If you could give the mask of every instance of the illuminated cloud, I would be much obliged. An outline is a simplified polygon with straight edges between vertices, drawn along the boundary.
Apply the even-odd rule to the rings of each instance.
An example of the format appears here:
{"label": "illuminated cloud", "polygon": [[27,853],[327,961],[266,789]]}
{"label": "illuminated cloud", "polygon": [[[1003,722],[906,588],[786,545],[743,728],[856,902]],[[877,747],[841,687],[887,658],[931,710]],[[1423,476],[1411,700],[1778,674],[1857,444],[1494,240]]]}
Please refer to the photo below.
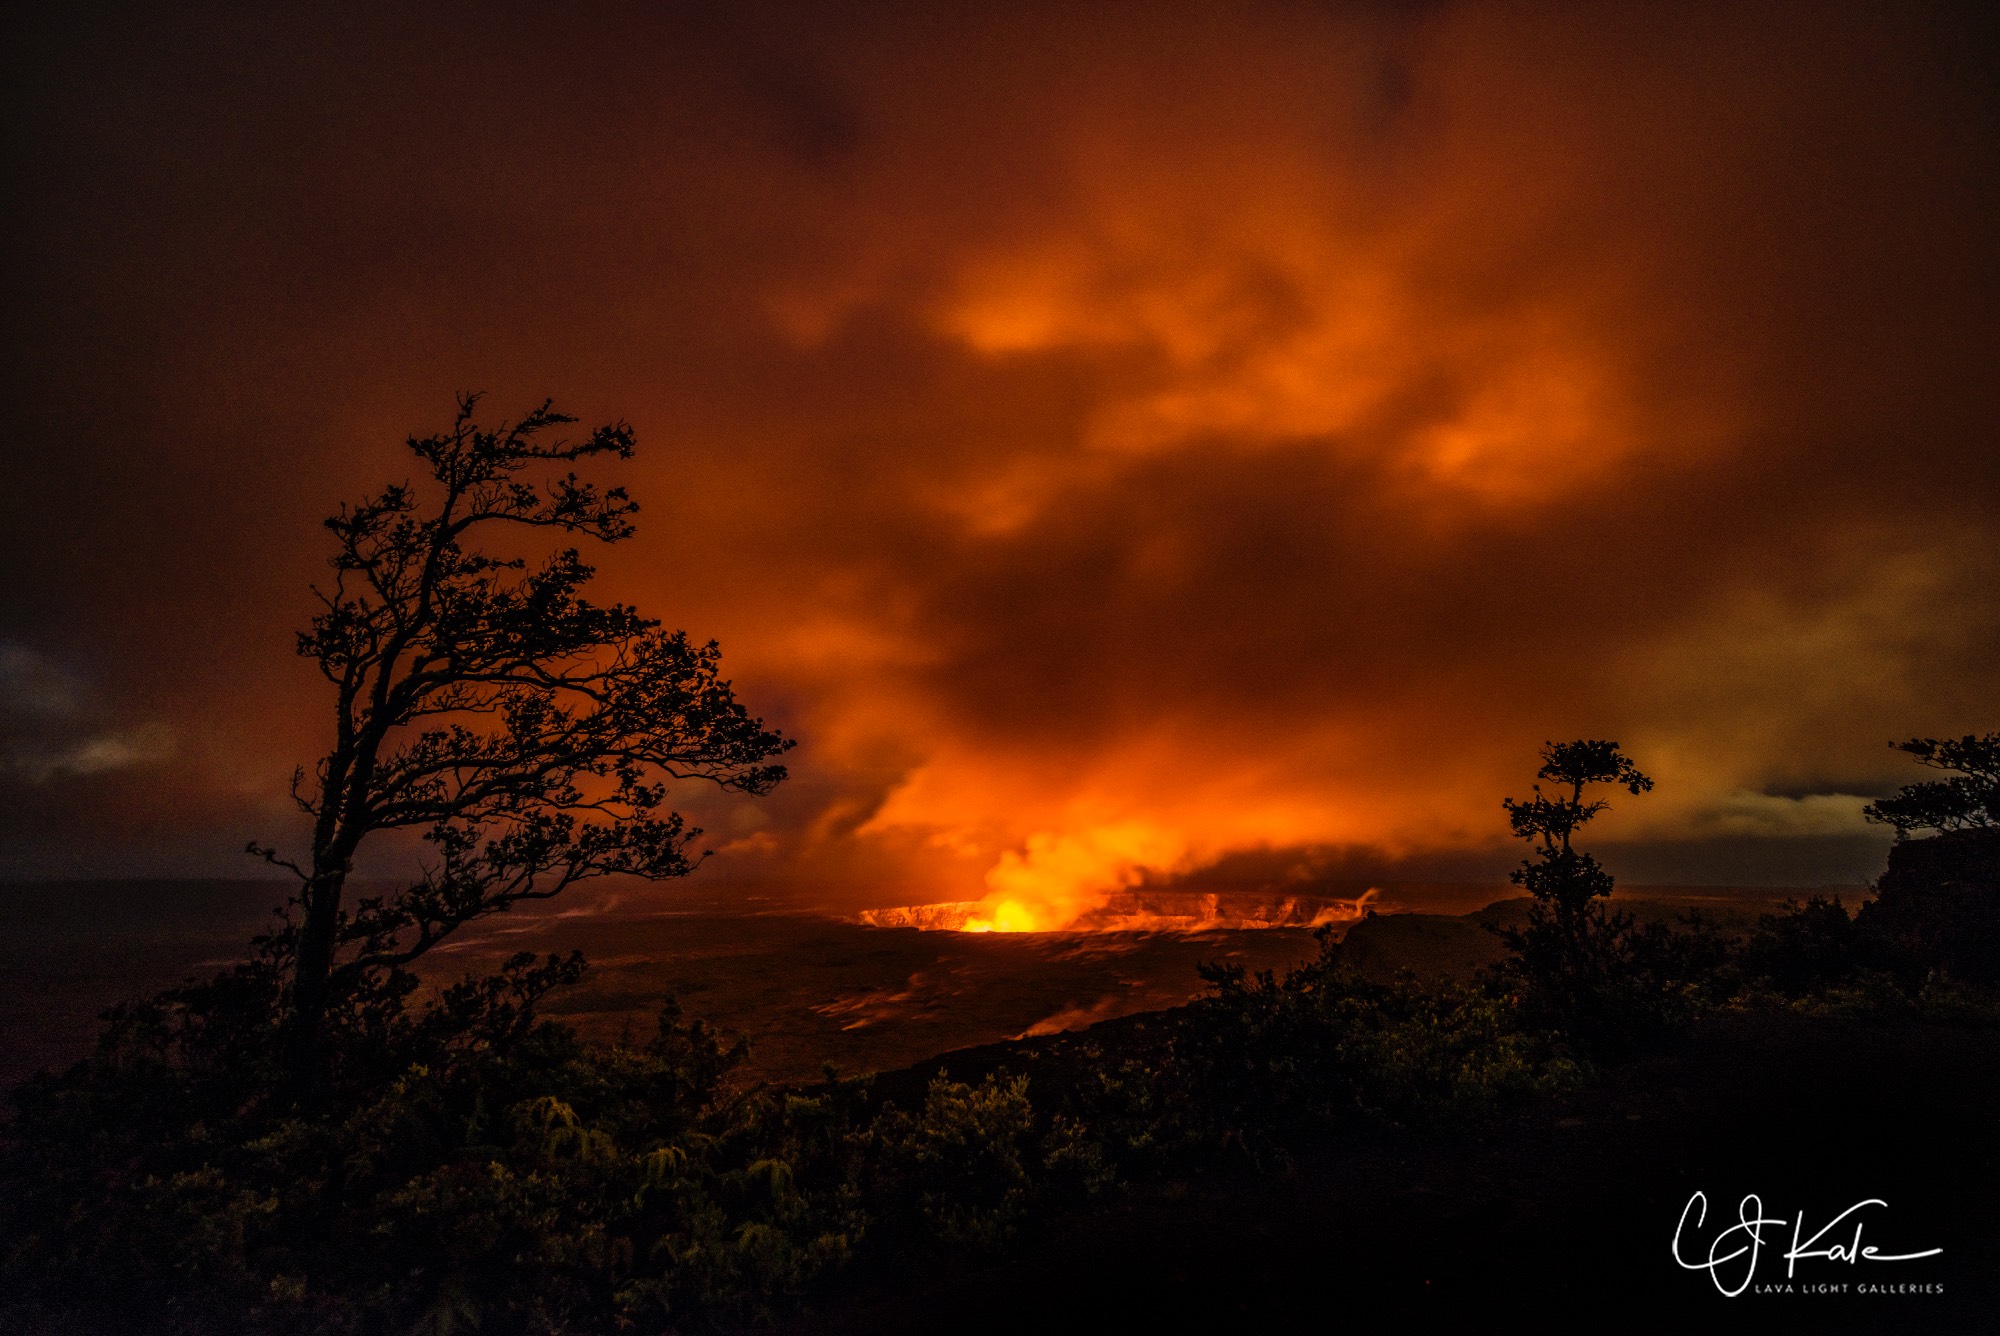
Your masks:
{"label": "illuminated cloud", "polygon": [[33,647],[0,640],[0,776],[42,786],[53,780],[80,778],[155,764],[170,758],[175,747],[171,728],[151,721],[127,728],[105,728],[91,709],[88,684]]}
{"label": "illuminated cloud", "polygon": [[962,899],[1037,921],[1083,911],[1117,889],[1251,855],[1388,869],[1509,860],[1498,798],[1522,790],[1544,739],[1616,736],[1662,784],[1605,819],[1606,838],[1677,845],[1684,877],[1729,880],[1739,840],[1848,840],[1853,804],[1903,778],[1887,738],[1988,727],[2000,651],[1996,335],[1992,84],[1954,12],[1446,5],[1115,10],[1025,5],[902,19],[821,7],[496,19],[477,32],[420,8],[331,34],[277,13],[221,31],[158,16],[116,32],[49,22],[19,96],[39,110],[14,172],[39,202],[13,248],[39,338],[16,361],[22,440],[48,464],[21,482],[6,625],[26,643],[70,645],[128,718],[161,718],[183,742],[122,840],[141,850],[171,826],[229,849],[283,817],[282,782],[322,744],[318,682],[287,654],[330,505],[407,471],[396,442],[435,423],[460,387],[635,422],[641,538],[602,561],[610,590],[722,644],[745,697],[802,739],[791,784],[761,805],[690,794],[721,855],[709,869],[850,906]]}

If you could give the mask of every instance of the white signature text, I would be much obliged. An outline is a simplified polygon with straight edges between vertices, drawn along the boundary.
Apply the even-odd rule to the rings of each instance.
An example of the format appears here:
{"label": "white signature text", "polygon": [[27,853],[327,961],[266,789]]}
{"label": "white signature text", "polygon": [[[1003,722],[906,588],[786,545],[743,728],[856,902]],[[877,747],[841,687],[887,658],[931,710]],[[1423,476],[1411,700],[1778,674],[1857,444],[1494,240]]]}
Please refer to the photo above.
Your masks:
{"label": "white signature text", "polygon": [[1719,1291],[1730,1298],[1741,1294],[1752,1285],[1763,1247],[1783,1245],[1782,1229],[1791,1225],[1791,1247],[1780,1254],[1786,1264],[1786,1281],[1792,1280],[1800,1261],[1814,1259],[1845,1263],[1910,1261],[1941,1254],[1941,1248],[1890,1254],[1862,1241],[1865,1210],[1888,1207],[1884,1199],[1870,1198],[1854,1203],[1808,1236],[1806,1214],[1802,1209],[1795,1219],[1765,1215],[1761,1199],[1755,1194],[1746,1195],[1739,1204],[1737,1222],[1713,1235],[1703,1256],[1698,1234],[1705,1225],[1708,1206],[1706,1194],[1697,1190],[1687,1202],[1675,1231],[1672,1248],[1675,1261],[1686,1270],[1706,1270]]}

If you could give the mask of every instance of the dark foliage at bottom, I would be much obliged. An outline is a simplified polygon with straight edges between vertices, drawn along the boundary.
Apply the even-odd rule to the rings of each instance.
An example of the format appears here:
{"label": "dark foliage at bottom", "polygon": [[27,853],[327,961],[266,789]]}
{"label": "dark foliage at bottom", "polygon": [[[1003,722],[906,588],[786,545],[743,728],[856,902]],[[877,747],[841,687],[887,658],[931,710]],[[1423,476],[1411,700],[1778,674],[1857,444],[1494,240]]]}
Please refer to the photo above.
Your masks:
{"label": "dark foliage at bottom", "polygon": [[[269,1098],[267,997],[239,975],[118,1013],[93,1059],[20,1089],[6,1149],[7,1289],[52,1312],[92,1295],[100,1323],[186,1331],[658,1331],[767,1321],[849,1272],[1002,1248],[1041,1212],[1198,1165],[1262,1165],[1298,1139],[1371,1118],[1422,1126],[1480,1117],[1509,1099],[1575,1081],[1578,1069],[1556,1042],[1521,1031],[1499,988],[1365,984],[1342,971],[1331,939],[1319,959],[1278,979],[1215,968],[1212,997],[1165,1015],[1121,1046],[1077,1036],[1067,1066],[1081,1077],[1040,1088],[1004,1071],[971,1085],[940,1076],[904,1108],[865,1083],[834,1080],[808,1090],[730,1092],[724,1078],[740,1054],[670,1008],[644,1049],[591,1049],[558,1024],[532,1024],[533,989],[479,986],[460,993],[449,1022],[400,994],[377,1000],[380,1025],[360,1028],[374,1068],[400,1047],[409,1061],[374,1084],[356,1080],[311,1109]],[[516,981],[564,967],[515,961]]]}
{"label": "dark foliage at bottom", "polygon": [[92,1059],[18,1089],[0,1160],[3,1322],[45,1330],[207,1332],[661,1332],[765,1325],[861,1281],[1009,1248],[1053,1212],[1076,1211],[1128,1185],[1283,1165],[1294,1150],[1367,1124],[1428,1131],[1479,1124],[1515,1104],[1588,1081],[1596,1067],[1671,1041],[1704,1009],[1773,1006],[1831,1014],[1992,1021],[1993,841],[1984,836],[1902,843],[1873,903],[1856,916],[1829,899],[1791,906],[1736,943],[1699,924],[1637,926],[1594,896],[1536,907],[1503,966],[1475,984],[1365,982],[1342,968],[1337,942],[1282,977],[1209,967],[1210,995],[1183,1008],[1052,1040],[980,1081],[832,1080],[804,1090],[732,1090],[727,1077],[742,1054],[670,1006],[644,1047],[600,1049],[533,1015],[538,999],[582,968],[575,960],[517,958],[504,973],[425,1001],[402,975],[386,974],[338,1017],[332,1081],[311,1105],[281,1099],[274,981],[254,965],[116,1012]]}

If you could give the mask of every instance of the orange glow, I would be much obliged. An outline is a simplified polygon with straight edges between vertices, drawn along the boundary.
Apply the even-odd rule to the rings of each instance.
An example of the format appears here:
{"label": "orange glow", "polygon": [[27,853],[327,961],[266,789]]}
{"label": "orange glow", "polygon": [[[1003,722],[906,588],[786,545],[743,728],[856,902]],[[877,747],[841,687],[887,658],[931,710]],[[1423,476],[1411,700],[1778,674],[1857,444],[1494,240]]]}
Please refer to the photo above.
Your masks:
{"label": "orange glow", "polygon": [[[1201,752],[1203,741],[1165,729],[1103,747],[1087,774],[1064,773],[1073,757],[1059,750],[1043,756],[963,751],[952,739],[939,739],[925,765],[914,768],[857,834],[878,839],[919,835],[948,862],[940,872],[973,895],[941,898],[922,912],[906,906],[872,922],[984,932],[1056,931],[1144,926],[1145,918],[1121,918],[1135,889],[1165,884],[1232,851],[1364,841],[1391,852],[1422,847],[1427,839],[1465,837],[1438,819],[1439,811],[1465,810],[1475,820],[1496,803],[1479,779],[1487,760],[1469,747],[1439,763],[1421,777],[1385,772],[1380,761],[1396,744],[1363,731],[1301,725],[1291,738],[1264,744],[1259,755],[1201,774],[1181,759]],[[1144,911],[1160,918],[1203,916],[1184,907],[1174,912]]]}
{"label": "orange glow", "polygon": [[[1358,897],[1344,898],[1291,894],[1199,893],[1137,890],[1113,893],[1060,926],[1017,929],[1066,933],[1166,932],[1192,934],[1226,930],[1313,929],[1330,926],[1342,930],[1364,917],[1381,892],[1372,887]],[[993,925],[992,908],[984,900],[914,905],[862,911],[855,921],[875,927],[974,932],[1009,931]]]}
{"label": "orange glow", "polygon": [[1088,911],[1101,907],[1113,892],[1137,884],[1147,871],[1177,871],[1186,857],[1187,845],[1177,832],[1134,821],[1061,835],[1043,831],[1030,836],[1023,851],[1008,850],[984,877],[989,890],[980,911],[962,926],[969,932],[1057,931],[1067,927]]}

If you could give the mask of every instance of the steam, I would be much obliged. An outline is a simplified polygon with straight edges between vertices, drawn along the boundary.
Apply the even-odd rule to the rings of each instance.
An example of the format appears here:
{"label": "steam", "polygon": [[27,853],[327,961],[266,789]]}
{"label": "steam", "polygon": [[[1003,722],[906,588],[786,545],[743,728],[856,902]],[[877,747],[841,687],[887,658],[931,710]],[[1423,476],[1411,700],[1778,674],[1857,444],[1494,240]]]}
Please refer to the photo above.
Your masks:
{"label": "steam", "polygon": [[1040,832],[1030,836],[1023,851],[1008,850],[984,878],[989,889],[979,911],[962,928],[974,932],[1058,931],[1071,926],[1082,916],[1105,905],[1113,893],[1138,884],[1150,870],[1167,873],[1185,868],[1188,854],[1187,842],[1175,831],[1135,820],[1071,834]]}

